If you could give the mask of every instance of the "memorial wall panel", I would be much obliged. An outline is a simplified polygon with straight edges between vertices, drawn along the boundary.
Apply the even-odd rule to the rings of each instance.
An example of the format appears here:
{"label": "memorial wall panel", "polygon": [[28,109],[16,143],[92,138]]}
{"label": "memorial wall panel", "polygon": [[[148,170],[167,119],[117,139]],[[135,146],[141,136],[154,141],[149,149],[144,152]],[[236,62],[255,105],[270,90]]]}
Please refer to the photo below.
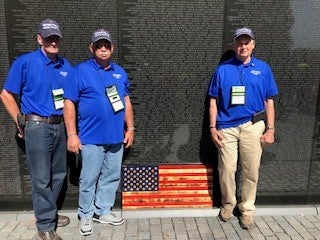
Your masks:
{"label": "memorial wall panel", "polygon": [[[37,48],[36,35],[39,22],[43,19],[49,17],[59,21],[64,35],[61,54],[75,64],[91,56],[88,49],[93,30],[102,27],[107,28],[112,34],[115,45],[114,59],[128,71],[132,86],[132,99],[135,113],[136,137],[133,147],[125,154],[124,164],[172,164],[209,162],[216,166],[217,160],[217,151],[211,142],[208,130],[208,100],[206,96],[207,89],[211,76],[223,53],[231,47],[233,30],[238,27],[249,26],[255,31],[256,39],[255,56],[268,62],[273,70],[281,94],[275,99],[276,107],[276,143],[264,151],[261,166],[260,180],[258,188],[258,203],[273,202],[276,196],[282,198],[278,202],[320,202],[320,177],[320,137],[319,133],[320,93],[319,85],[320,67],[320,28],[319,22],[320,4],[317,0],[254,1],[250,0],[201,0],[197,1],[181,0],[138,0],[82,1],[0,0],[0,35],[1,53],[0,84],[2,88],[11,63],[19,55]],[[30,183],[24,160],[23,144],[15,139],[15,126],[1,103],[0,111],[0,202],[21,202],[20,208],[30,208]],[[70,155],[68,159],[70,168],[69,173],[66,203],[71,202],[72,207],[76,206],[78,173],[75,158]],[[240,183],[242,176],[237,176]]]}
{"label": "memorial wall panel", "polygon": [[119,27],[121,52],[120,57],[122,64],[129,72],[133,86],[132,96],[135,107],[135,119],[137,130],[135,143],[124,163],[178,163],[199,162],[200,141],[201,137],[204,111],[204,103],[208,84],[215,65],[218,63],[221,53],[223,26],[224,3],[220,1],[174,1],[135,0],[137,1],[119,1]]}
{"label": "memorial wall panel", "polygon": [[254,28],[256,36],[256,43],[255,55],[267,61],[273,69],[280,93],[276,100],[276,144],[269,148],[265,149],[261,164],[260,180],[258,190],[258,198],[264,196],[306,196],[308,192],[309,178],[313,145],[314,126],[317,120],[316,114],[319,84],[319,60],[320,46],[314,40],[315,35],[319,36],[320,28],[316,23],[319,16],[319,3],[315,1],[264,1],[262,5],[260,1],[229,0],[226,7],[226,25],[225,44],[231,37],[231,31],[237,27],[245,25]]}
{"label": "memorial wall panel", "polygon": [[[21,183],[22,179],[20,169],[18,149],[16,143],[14,136],[15,132],[15,128],[9,116],[6,112],[3,105],[1,103],[0,108],[0,176],[0,195],[3,202],[8,204],[13,201],[23,202],[23,196],[22,191],[23,187]],[[1,65],[0,72],[0,84],[1,90],[3,85],[3,81],[9,68],[9,51],[7,35],[6,22],[5,5],[3,1],[0,1],[0,44],[1,48],[0,61]]]}
{"label": "memorial wall panel", "polygon": [[[61,55],[66,56],[74,65],[91,56],[88,47],[91,41],[91,37],[92,33],[95,29],[103,27],[108,29],[111,33],[115,42],[117,42],[118,35],[117,24],[117,11],[116,0],[107,3],[100,1],[44,1],[8,0],[6,1],[1,1],[3,12],[1,16],[3,31],[1,31],[0,39],[3,43],[1,51],[1,57],[5,63],[1,72],[1,86],[3,86],[4,80],[8,72],[9,64],[18,56],[26,52],[32,51],[38,47],[36,40],[36,36],[38,29],[38,25],[43,18],[52,18],[56,20],[60,23],[63,36],[62,48]],[[17,202],[21,201],[22,206],[30,207],[30,200],[31,189],[28,172],[26,168],[22,141],[18,141],[18,147],[15,138],[15,126],[1,104],[1,119],[4,119],[5,124],[1,124],[1,128],[8,129],[10,126],[9,131],[3,130],[0,138],[1,148],[1,168],[0,181],[0,200],[13,199],[18,198]],[[74,157],[70,155],[68,161],[70,166],[69,171],[69,182],[67,190],[67,195],[71,198],[77,198],[78,189],[77,187],[79,171],[74,167],[76,166]],[[117,60],[117,51],[116,49],[114,59]],[[70,204],[76,205],[76,200]]]}

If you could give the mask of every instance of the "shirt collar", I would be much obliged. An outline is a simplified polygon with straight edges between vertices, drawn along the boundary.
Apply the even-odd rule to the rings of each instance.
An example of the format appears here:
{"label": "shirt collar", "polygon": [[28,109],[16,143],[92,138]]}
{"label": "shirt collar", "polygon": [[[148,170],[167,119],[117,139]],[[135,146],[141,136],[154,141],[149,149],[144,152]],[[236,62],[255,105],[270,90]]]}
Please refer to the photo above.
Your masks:
{"label": "shirt collar", "polygon": [[63,60],[58,54],[57,58],[57,62],[56,63],[51,60],[51,59],[47,57],[41,48],[40,49],[39,47],[38,52],[41,58],[47,66],[51,64],[58,65],[63,65]]}
{"label": "shirt collar", "polygon": [[251,57],[251,58],[249,63],[245,65],[244,66],[243,62],[236,58],[238,57],[234,56],[233,57],[233,61],[236,66],[250,67],[254,67],[255,65],[255,58],[252,54]]}
{"label": "shirt collar", "polygon": [[[93,66],[96,70],[102,69],[105,70],[102,66],[98,64],[94,58],[92,56],[91,61],[91,62]],[[105,69],[107,70],[105,71],[114,70],[114,64],[111,60],[108,68],[109,69]]]}

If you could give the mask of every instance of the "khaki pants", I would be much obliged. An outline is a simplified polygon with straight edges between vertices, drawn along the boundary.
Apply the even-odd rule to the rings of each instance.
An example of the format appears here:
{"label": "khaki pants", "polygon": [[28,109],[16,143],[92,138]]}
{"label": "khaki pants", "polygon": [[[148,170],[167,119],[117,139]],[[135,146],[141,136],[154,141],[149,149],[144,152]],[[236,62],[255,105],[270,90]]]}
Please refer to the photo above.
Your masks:
{"label": "khaki pants", "polygon": [[219,162],[218,166],[220,185],[222,197],[222,206],[227,209],[232,209],[237,205],[236,196],[236,186],[235,175],[237,168],[238,155],[241,163],[242,173],[241,202],[238,207],[242,214],[249,215],[253,215],[255,212],[255,203],[260,163],[262,152],[262,148],[260,139],[265,129],[265,124],[262,120],[254,124],[251,121],[235,127],[220,130],[222,133],[224,138],[222,141],[224,145],[219,151]]}

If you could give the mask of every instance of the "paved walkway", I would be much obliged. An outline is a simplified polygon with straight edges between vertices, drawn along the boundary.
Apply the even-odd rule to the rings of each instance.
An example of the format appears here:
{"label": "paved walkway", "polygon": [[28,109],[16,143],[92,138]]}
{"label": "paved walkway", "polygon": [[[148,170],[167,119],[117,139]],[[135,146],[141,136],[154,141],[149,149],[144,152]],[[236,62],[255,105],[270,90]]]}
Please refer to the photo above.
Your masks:
{"label": "paved walkway", "polygon": [[[257,213],[255,217],[255,227],[249,231],[240,228],[238,219],[234,217],[227,223],[220,221],[217,217],[219,209],[173,209],[169,210],[121,211],[115,211],[127,220],[122,226],[114,226],[94,223],[94,232],[91,236],[84,237],[80,235],[78,230],[79,224],[76,211],[63,211],[59,213],[69,216],[72,222],[67,226],[62,228],[58,228],[57,232],[65,240],[79,239],[96,240],[161,240],[208,240],[215,239],[219,240],[226,239],[234,240],[239,239],[266,239],[270,240],[279,239],[283,240],[288,239],[320,239],[320,217],[317,206],[306,206],[274,207],[257,207]],[[35,239],[36,229],[32,212],[0,212],[0,240]]]}

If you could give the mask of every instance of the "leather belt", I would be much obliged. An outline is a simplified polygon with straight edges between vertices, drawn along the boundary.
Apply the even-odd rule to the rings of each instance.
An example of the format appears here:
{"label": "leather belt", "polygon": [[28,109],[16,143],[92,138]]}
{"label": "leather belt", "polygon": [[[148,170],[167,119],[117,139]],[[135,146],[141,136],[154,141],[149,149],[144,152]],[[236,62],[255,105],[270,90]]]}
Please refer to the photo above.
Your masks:
{"label": "leather belt", "polygon": [[44,122],[50,124],[58,124],[62,122],[63,120],[63,116],[58,115],[54,115],[47,117],[42,117],[38,115],[32,114],[27,114],[29,115],[25,115],[26,121],[27,121]]}

